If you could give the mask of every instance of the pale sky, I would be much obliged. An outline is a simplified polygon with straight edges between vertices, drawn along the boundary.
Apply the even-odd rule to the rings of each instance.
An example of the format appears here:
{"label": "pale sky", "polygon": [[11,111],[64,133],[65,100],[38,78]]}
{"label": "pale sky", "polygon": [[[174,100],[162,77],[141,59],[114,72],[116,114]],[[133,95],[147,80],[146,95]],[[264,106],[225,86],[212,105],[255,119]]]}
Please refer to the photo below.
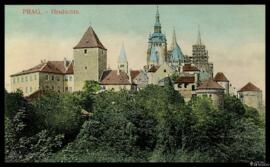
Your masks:
{"label": "pale sky", "polygon": [[[10,75],[32,67],[40,63],[41,59],[52,60],[63,60],[64,56],[69,59],[73,59],[73,48],[79,41],[90,24],[93,28],[101,41],[107,49],[108,65],[112,68],[116,68],[117,59],[121,48],[122,43],[124,43],[130,68],[135,69],[141,69],[146,63],[146,54],[148,37],[150,32],[152,33],[155,20],[156,5],[31,5],[5,5],[5,86],[9,91],[10,87]],[[162,27],[162,32],[166,34],[168,46],[170,48],[173,28],[175,28],[178,43],[185,55],[192,55],[192,45],[196,42],[198,27],[200,25],[202,40],[209,52],[209,61],[214,63],[214,75],[218,72],[223,72],[237,90],[244,86],[248,82],[252,82],[263,91],[263,97],[265,92],[265,5],[159,5],[160,19]],[[54,15],[49,13],[53,9],[63,9],[78,10],[79,14]],[[27,15],[22,13],[23,9],[38,9],[43,13],[40,15]]]}

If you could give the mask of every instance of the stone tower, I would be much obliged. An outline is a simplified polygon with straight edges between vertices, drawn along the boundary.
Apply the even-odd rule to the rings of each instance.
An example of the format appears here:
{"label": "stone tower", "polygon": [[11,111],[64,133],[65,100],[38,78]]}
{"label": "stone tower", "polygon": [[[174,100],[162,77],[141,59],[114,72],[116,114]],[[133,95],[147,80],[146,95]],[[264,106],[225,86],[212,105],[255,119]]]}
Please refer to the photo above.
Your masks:
{"label": "stone tower", "polygon": [[163,63],[168,62],[167,53],[167,48],[166,37],[161,31],[161,25],[159,17],[159,11],[157,6],[156,17],[156,19],[154,27],[154,33],[150,34],[149,37],[148,42],[147,59],[147,65],[149,65],[151,64],[151,60],[150,59],[152,51],[155,50],[157,57],[158,62],[157,63],[158,65],[162,65]]}
{"label": "stone tower", "polygon": [[118,64],[118,70],[124,71],[124,72],[128,73],[128,62],[126,56],[126,54],[125,49],[123,44],[119,55]]}
{"label": "stone tower", "polygon": [[216,82],[211,78],[209,78],[209,79],[205,81],[198,87],[197,86],[196,92],[197,96],[206,96],[211,98],[214,106],[218,107],[219,108],[223,108],[224,106],[224,88]]}
{"label": "stone tower", "polygon": [[242,102],[243,103],[247,105],[255,108],[260,111],[262,110],[262,91],[260,89],[250,82],[249,82],[236,93],[238,93],[238,97]]}
{"label": "stone tower", "polygon": [[99,81],[100,77],[102,73],[106,68],[107,64],[107,50],[100,41],[98,37],[91,26],[90,26],[84,34],[83,36],[77,45],[73,48],[74,64],[74,91],[78,91],[82,90],[85,81],[90,80]]}
{"label": "stone tower", "polygon": [[225,89],[225,93],[228,94],[229,94],[229,84],[230,84],[228,79],[226,77],[222,72],[219,72],[215,75],[214,80],[215,81]]}
{"label": "stone tower", "polygon": [[201,38],[200,29],[198,31],[198,35],[196,44],[192,46],[192,62],[199,70],[203,72],[207,72],[212,78],[213,76],[213,64],[208,62],[208,51],[205,46],[202,42]]}

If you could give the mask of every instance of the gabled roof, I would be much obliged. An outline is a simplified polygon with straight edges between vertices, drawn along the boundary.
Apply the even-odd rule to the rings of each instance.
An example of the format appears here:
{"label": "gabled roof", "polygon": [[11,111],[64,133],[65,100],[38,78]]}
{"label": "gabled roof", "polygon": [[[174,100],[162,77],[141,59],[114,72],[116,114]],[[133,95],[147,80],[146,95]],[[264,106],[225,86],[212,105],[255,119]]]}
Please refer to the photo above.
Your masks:
{"label": "gabled roof", "polygon": [[80,41],[79,42],[73,49],[84,48],[99,48],[107,50],[100,41],[98,37],[91,26],[90,26],[84,34]]}
{"label": "gabled roof", "polygon": [[66,69],[65,65],[65,61],[48,61],[46,62],[42,62],[39,64],[31,68],[15,74],[12,74],[11,77],[14,76],[16,76],[26,74],[37,72],[55,73],[56,74],[73,74],[73,62],[67,62],[69,63]]}
{"label": "gabled roof", "polygon": [[100,80],[101,85],[131,85],[131,83],[130,83],[128,75],[123,71],[119,71],[119,72],[118,74],[117,70],[107,70],[105,71],[104,71],[101,77],[101,82]]}
{"label": "gabled roof", "polygon": [[237,92],[251,91],[262,91],[260,89],[250,82],[248,83]]}
{"label": "gabled roof", "polygon": [[226,77],[222,72],[219,72],[215,75],[214,80],[217,81],[224,81],[229,82],[229,81]]}
{"label": "gabled roof", "polygon": [[202,83],[197,89],[197,90],[210,89],[224,89],[224,88],[212,79],[211,78],[207,80]]}
{"label": "gabled roof", "polygon": [[181,76],[177,78],[176,79],[175,83],[194,83],[195,81],[195,77],[193,76]]}
{"label": "gabled roof", "polygon": [[140,70],[131,70],[130,73],[131,78],[132,82],[134,78],[135,79],[140,73]]}
{"label": "gabled roof", "polygon": [[195,66],[190,65],[192,64],[186,64],[183,66],[183,70],[184,72],[189,71],[201,71]]}

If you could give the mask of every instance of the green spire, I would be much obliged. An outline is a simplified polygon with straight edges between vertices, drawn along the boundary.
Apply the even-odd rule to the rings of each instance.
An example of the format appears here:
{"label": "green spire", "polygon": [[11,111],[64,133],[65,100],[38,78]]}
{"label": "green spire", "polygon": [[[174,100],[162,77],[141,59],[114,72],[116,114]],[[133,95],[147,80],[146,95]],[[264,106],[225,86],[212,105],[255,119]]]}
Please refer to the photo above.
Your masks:
{"label": "green spire", "polygon": [[156,17],[155,15],[156,21],[154,27],[154,32],[159,33],[161,33],[161,24],[159,18],[159,9],[157,5]]}

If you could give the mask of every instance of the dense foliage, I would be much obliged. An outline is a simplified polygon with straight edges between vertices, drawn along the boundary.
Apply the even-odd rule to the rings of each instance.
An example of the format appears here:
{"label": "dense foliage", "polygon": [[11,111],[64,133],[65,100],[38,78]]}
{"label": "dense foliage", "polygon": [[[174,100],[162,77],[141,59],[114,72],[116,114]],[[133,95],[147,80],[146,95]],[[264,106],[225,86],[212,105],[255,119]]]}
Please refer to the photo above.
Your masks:
{"label": "dense foliage", "polygon": [[[117,92],[108,91],[100,92],[100,88],[96,82],[91,81],[86,83],[82,92],[60,94],[52,92],[48,92],[36,99],[27,101],[23,98],[21,92],[11,93],[6,93],[5,128],[5,156],[7,162],[239,162],[264,161],[264,121],[256,109],[243,105],[235,96],[225,96],[224,109],[218,109],[212,105],[211,99],[204,97],[196,97],[186,104],[183,97],[173,89],[171,83],[167,83],[164,87],[150,85],[138,92],[132,92],[124,90]],[[82,117],[81,111],[91,112],[89,118]]]}

